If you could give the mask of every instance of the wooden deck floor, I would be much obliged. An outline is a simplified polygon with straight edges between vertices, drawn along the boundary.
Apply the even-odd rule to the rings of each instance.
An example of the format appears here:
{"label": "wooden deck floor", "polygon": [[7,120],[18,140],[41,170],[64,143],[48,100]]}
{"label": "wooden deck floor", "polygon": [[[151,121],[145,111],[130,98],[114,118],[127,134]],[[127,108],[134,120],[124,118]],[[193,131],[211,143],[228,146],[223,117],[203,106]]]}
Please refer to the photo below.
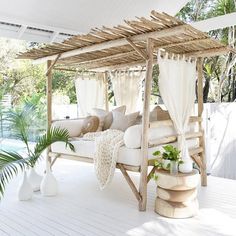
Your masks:
{"label": "wooden deck floor", "polygon": [[[54,173],[58,180],[60,189],[59,195],[55,197],[42,197],[40,193],[36,193],[31,201],[21,202],[17,201],[17,186],[19,182],[19,178],[13,181],[7,190],[6,195],[0,206],[0,235],[11,235],[13,236],[24,235],[28,236],[35,235],[45,236],[50,235],[72,235],[99,236],[116,235],[145,236],[149,235],[182,236],[231,236],[236,235],[236,181],[223,179],[214,177],[209,177],[209,187],[200,189],[199,193],[200,209],[199,215],[193,218],[177,220],[164,218],[154,213],[155,187],[154,181],[148,186],[148,210],[140,213],[137,209],[137,202],[131,191],[119,171],[116,172],[113,182],[107,189],[100,191],[95,178],[92,165],[71,161],[59,160],[54,167]],[[137,179],[135,174],[131,175]]]}

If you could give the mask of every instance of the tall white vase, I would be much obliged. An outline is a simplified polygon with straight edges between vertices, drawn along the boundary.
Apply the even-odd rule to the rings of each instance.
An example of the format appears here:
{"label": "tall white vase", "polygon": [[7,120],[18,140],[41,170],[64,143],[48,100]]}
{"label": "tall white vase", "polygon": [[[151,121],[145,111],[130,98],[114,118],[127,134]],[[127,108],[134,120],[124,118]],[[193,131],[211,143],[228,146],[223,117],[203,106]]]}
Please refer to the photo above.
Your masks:
{"label": "tall white vase", "polygon": [[28,180],[30,183],[32,187],[34,192],[37,191],[41,190],[40,189],[40,185],[43,177],[38,174],[35,170],[35,168],[31,168],[28,175]]}
{"label": "tall white vase", "polygon": [[41,194],[44,196],[53,196],[57,195],[58,189],[56,178],[53,175],[50,168],[49,162],[47,162],[46,167],[46,172],[42,180],[40,187]]}
{"label": "tall white vase", "polygon": [[25,170],[24,173],[22,181],[18,190],[18,199],[21,201],[26,201],[31,199],[33,195],[33,189],[27,178],[27,175]]}

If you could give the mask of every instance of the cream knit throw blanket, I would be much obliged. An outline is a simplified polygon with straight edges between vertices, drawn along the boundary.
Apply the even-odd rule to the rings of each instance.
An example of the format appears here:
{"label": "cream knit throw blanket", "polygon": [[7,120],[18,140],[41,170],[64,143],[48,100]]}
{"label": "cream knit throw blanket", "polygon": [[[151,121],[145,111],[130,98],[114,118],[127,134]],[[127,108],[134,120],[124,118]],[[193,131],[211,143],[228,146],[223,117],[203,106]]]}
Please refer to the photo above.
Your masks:
{"label": "cream knit throw blanket", "polygon": [[112,129],[101,132],[88,133],[84,135],[84,138],[92,140],[95,140],[95,144],[94,163],[95,171],[99,184],[100,188],[103,189],[109,184],[113,177],[115,171],[119,148],[124,144],[123,140],[124,132],[117,130],[113,130]]}

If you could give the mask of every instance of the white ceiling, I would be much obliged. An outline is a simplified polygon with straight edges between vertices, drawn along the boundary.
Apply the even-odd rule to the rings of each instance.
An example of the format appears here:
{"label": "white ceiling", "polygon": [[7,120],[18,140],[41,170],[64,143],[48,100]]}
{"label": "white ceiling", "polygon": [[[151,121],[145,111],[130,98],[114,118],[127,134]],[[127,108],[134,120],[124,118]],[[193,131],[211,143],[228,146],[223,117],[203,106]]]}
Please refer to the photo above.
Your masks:
{"label": "white ceiling", "polygon": [[[180,9],[186,5],[189,0],[114,0],[30,0],[0,0],[0,37],[4,37],[22,39],[29,41],[49,43],[47,42],[59,42],[70,36],[80,33],[87,33],[91,28],[104,26],[113,26],[122,23],[124,19],[133,19],[137,16],[148,16],[151,10],[155,10],[161,12],[165,12],[171,15],[178,13]],[[229,26],[236,25],[236,13],[233,13],[197,22],[192,23],[193,26],[202,31],[208,32],[210,30],[228,27]]]}
{"label": "white ceiling", "polygon": [[135,16],[148,16],[151,10],[155,9],[160,12],[165,12],[171,15],[175,15],[189,0],[122,0],[40,0],[0,0],[0,22],[4,23],[0,25],[0,36],[24,39],[32,41],[45,42],[60,41],[69,36],[64,34],[73,35],[79,33],[87,33],[92,27],[111,26],[122,23],[123,19],[134,19]]}

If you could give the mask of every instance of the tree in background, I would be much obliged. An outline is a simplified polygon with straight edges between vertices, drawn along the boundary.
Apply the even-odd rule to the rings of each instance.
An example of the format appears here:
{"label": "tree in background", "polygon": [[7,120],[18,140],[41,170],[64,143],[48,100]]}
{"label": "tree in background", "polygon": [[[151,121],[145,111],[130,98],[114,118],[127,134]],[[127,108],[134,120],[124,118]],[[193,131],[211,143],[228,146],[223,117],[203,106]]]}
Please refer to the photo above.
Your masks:
{"label": "tree in background", "polygon": [[[46,75],[45,77],[46,66],[45,64],[35,65],[29,60],[17,60],[16,58],[18,53],[27,49],[28,49],[36,44],[28,43],[24,42],[24,41],[0,38],[0,80],[1,94],[11,94],[12,98],[12,105],[19,105],[22,101],[28,97],[32,97],[36,94],[40,96],[45,100],[46,98]],[[70,78],[74,76],[74,74],[70,72],[58,71],[53,71],[53,92],[56,92],[57,94],[68,95],[71,103],[76,103],[76,96],[73,79]]]}
{"label": "tree in background", "polygon": [[[205,79],[204,94],[204,102],[211,101],[209,102],[220,101],[226,101],[228,102],[235,101],[236,97],[235,69],[236,56],[231,53],[226,54],[228,55],[224,55],[206,59],[204,61],[204,75]],[[235,0],[193,0],[187,4],[177,15],[181,20],[188,22],[192,22],[206,19],[234,12],[236,11],[236,5]],[[208,33],[213,37],[230,46],[234,48],[235,46],[235,27],[234,26],[223,29],[214,30]]]}

